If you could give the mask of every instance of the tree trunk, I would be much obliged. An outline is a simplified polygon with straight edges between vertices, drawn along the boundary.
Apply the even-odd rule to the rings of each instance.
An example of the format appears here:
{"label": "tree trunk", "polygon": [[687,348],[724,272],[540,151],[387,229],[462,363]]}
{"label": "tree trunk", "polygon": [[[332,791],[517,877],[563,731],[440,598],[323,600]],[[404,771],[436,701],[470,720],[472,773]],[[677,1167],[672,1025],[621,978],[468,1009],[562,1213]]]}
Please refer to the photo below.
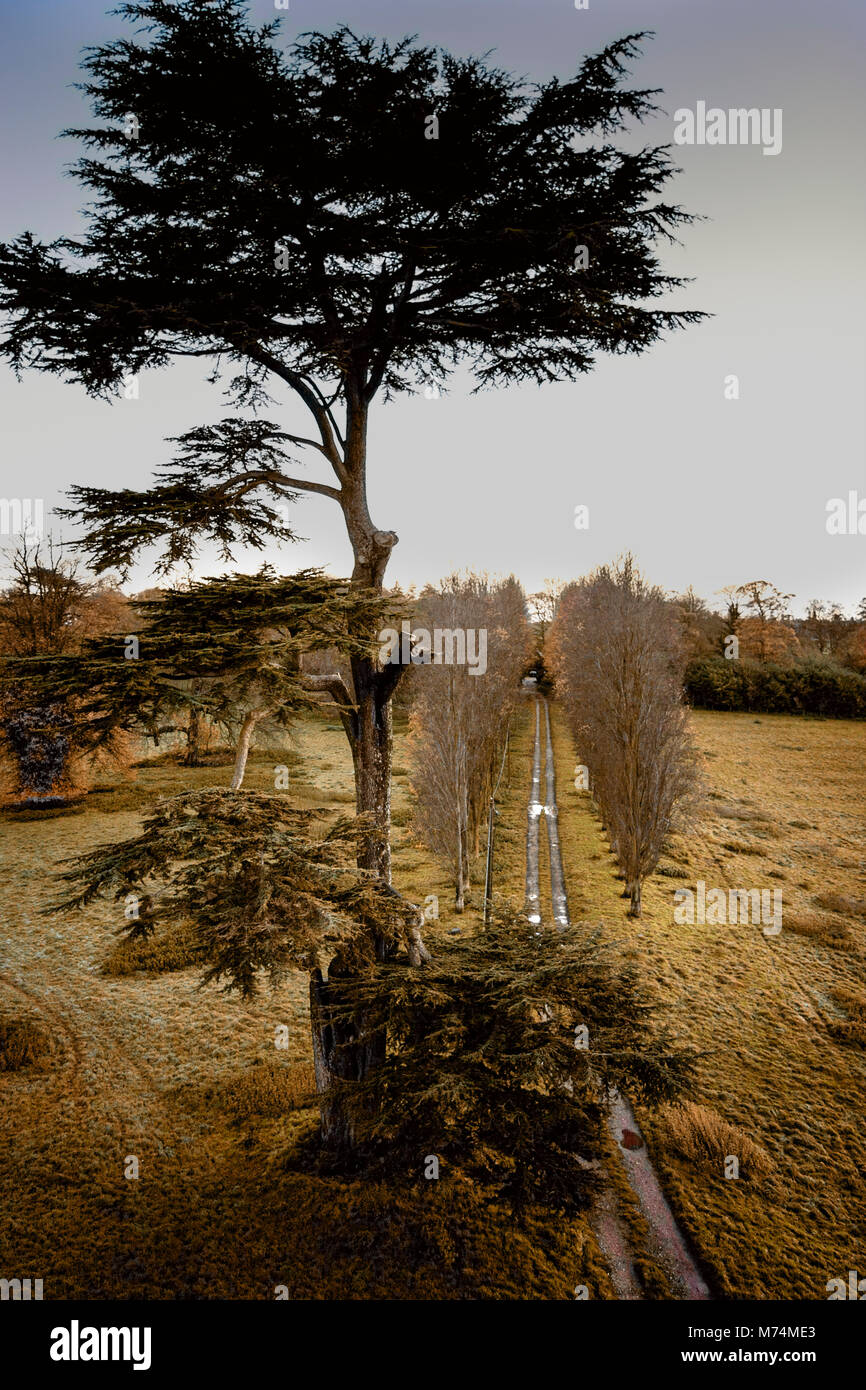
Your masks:
{"label": "tree trunk", "polygon": [[641,882],[638,880],[631,884],[629,891],[629,895],[631,899],[631,903],[629,911],[629,916],[640,919],[642,910],[642,901]]}
{"label": "tree trunk", "polygon": [[245,718],[240,733],[237,748],[233,775],[230,788],[233,791],[237,791],[242,784],[250,747],[252,735],[257,724],[263,716],[263,711],[251,711]]}
{"label": "tree trunk", "polygon": [[[340,711],[353,756],[357,813],[369,817],[370,829],[359,847],[358,864],[390,885],[390,806],[392,751],[391,699],[404,669],[399,664],[380,668],[374,659],[356,656],[351,659],[353,691],[348,693],[354,708]],[[338,1017],[340,964],[337,959],[329,966],[327,982],[317,970],[311,981],[310,1000],[314,1061],[321,1110],[323,1142],[332,1148],[351,1147],[356,1140],[347,1110],[340,1083],[362,1080],[385,1059],[386,1038],[383,1032],[365,1030],[362,1017],[351,1021]],[[354,556],[352,581],[356,586],[382,590],[386,566],[397,535],[376,529],[370,516],[366,496],[366,446],[367,406],[359,389],[347,386],[346,438],[344,451],[345,471],[341,489],[341,503]],[[390,951],[384,937],[375,941],[376,958],[385,960]],[[419,937],[415,947],[419,960],[427,956]]]}
{"label": "tree trunk", "polygon": [[[390,790],[392,743],[391,699],[402,674],[402,665],[392,665],[380,670],[372,659],[356,657],[351,663],[356,709],[354,720],[344,721],[351,745],[355,772],[357,812],[371,817],[371,832],[359,856],[359,864],[390,883]],[[390,553],[398,538],[394,532],[377,530],[370,515],[366,495],[366,458],[367,404],[360,389],[350,386],[347,390],[345,461],[347,475],[341,490],[342,506],[354,557],[352,580],[355,585],[381,590]]]}
{"label": "tree trunk", "polygon": [[193,706],[190,711],[187,732],[187,746],[182,760],[182,765],[188,767],[200,767],[202,723],[202,718],[200,710]]}
{"label": "tree trunk", "polygon": [[356,658],[351,662],[357,710],[355,718],[355,736],[350,740],[354,765],[357,814],[369,816],[371,827],[363,842],[358,858],[359,867],[369,870],[390,885],[391,879],[390,833],[392,745],[391,693],[381,678],[382,674],[368,658]]}
{"label": "tree trunk", "polygon": [[343,1083],[362,1081],[372,1069],[384,1061],[386,1040],[382,1031],[364,1032],[362,1019],[347,1019],[340,1013],[344,998],[340,989],[340,966],[336,959],[329,967],[329,979],[325,981],[320,970],[316,970],[310,980],[310,1015],[314,1068],[320,1108],[322,1141],[331,1149],[348,1149],[354,1147],[356,1140],[355,1127],[349,1111]]}
{"label": "tree trunk", "polygon": [[456,840],[457,858],[455,892],[455,912],[462,913],[465,909],[466,887],[465,856],[465,850],[463,828],[458,814],[456,826]]}

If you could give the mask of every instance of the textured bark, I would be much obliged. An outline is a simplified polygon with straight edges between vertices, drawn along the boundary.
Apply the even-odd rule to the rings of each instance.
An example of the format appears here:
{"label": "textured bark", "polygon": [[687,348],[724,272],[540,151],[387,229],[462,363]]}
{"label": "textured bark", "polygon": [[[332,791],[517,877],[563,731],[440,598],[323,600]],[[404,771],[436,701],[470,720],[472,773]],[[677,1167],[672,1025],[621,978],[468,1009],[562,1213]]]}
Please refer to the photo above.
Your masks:
{"label": "textured bark", "polygon": [[252,711],[246,717],[241,728],[236,753],[234,771],[231,783],[231,790],[235,791],[239,789],[243,781],[247,761],[252,737],[256,725],[263,716],[261,711]]}
{"label": "textured bark", "polygon": [[181,761],[183,766],[192,767],[200,766],[201,760],[202,717],[200,711],[194,707],[190,711],[187,732],[187,744],[184,755]]}
{"label": "textured bark", "polygon": [[[354,719],[345,722],[351,746],[355,773],[357,812],[371,816],[374,825],[359,857],[359,864],[390,883],[390,789],[392,750],[391,698],[403,672],[399,664],[379,670],[369,658],[355,658],[352,662],[355,710]],[[341,491],[341,501],[354,558],[352,582],[360,586],[382,589],[389,556],[398,539],[395,533],[376,529],[369,512],[366,493],[367,405],[360,390],[349,390],[347,397],[345,464],[346,475]]]}
{"label": "textured bark", "polygon": [[368,659],[357,658],[352,663],[356,707],[354,736],[351,740],[355,779],[357,813],[368,815],[372,821],[372,827],[359,852],[359,865],[391,884],[390,833],[392,745],[392,723],[390,693],[379,672]]}
{"label": "textured bark", "polygon": [[310,1013],[315,1077],[320,1107],[322,1140],[330,1149],[352,1148],[356,1141],[354,1125],[348,1110],[343,1083],[360,1081],[385,1058],[386,1038],[382,1031],[364,1032],[362,1020],[348,1020],[339,1016],[341,1000],[339,964],[332,961],[327,982],[318,969],[310,980]]}
{"label": "textured bark", "polygon": [[[340,715],[353,755],[357,812],[370,818],[371,827],[358,852],[358,865],[391,885],[390,810],[392,752],[391,699],[404,670],[397,663],[380,669],[369,657],[354,657],[351,662],[353,691],[344,691],[337,677],[321,680],[340,706]],[[340,994],[340,965],[336,960],[329,966],[327,982],[317,970],[310,984],[311,1025],[317,1088],[320,1098],[323,1142],[331,1148],[352,1147],[356,1141],[341,1084],[362,1080],[385,1059],[386,1038],[383,1033],[365,1029],[362,1017],[350,1022],[335,1016]],[[346,434],[340,471],[339,498],[354,556],[352,582],[359,586],[382,589],[388,560],[398,538],[394,532],[378,530],[370,516],[366,494],[366,455],[367,403],[361,386],[348,382],[346,398]],[[420,921],[410,936],[409,957],[415,966],[429,957],[420,935]],[[391,949],[382,937],[374,943],[378,960],[385,960]]]}

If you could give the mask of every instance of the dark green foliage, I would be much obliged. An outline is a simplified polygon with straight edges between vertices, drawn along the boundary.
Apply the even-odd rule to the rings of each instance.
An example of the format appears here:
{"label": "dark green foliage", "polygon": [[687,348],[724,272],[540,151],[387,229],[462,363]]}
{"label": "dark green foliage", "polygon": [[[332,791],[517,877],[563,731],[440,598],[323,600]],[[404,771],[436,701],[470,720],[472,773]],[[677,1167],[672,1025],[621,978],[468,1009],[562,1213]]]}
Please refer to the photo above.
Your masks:
{"label": "dark green foliage", "polygon": [[156,599],[133,601],[139,647],[138,658],[127,659],[127,634],[110,634],[85,641],[77,653],[0,660],[0,688],[24,677],[37,699],[53,701],[74,712],[67,735],[79,747],[99,746],[119,727],[147,733],[173,710],[197,708],[221,723],[231,722],[237,710],[251,703],[268,711],[270,719],[285,725],[301,709],[313,707],[318,701],[304,684],[299,665],[300,654],[319,648],[337,647],[347,653],[372,651],[379,628],[394,613],[396,600],[356,588],[313,569],[278,577],[267,565],[255,575],[238,574],[191,582]]}
{"label": "dark green foliage", "polygon": [[253,494],[260,491],[272,499],[281,499],[285,505],[298,499],[288,487],[282,469],[287,457],[282,446],[291,438],[266,421],[228,418],[216,425],[197,428],[167,442],[181,445],[176,460],[156,472],[156,484],[147,492],[81,487],[70,488],[75,508],[58,508],[58,515],[77,518],[88,528],[81,548],[90,554],[96,570],[116,569],[125,576],[142,548],[161,543],[165,546],[154,567],[156,573],[169,573],[177,563],[193,563],[200,539],[218,542],[223,559],[230,560],[232,544],[262,549],[267,540],[290,541],[296,539],[277,507]]}
{"label": "dark green foliage", "polygon": [[[652,1011],[633,968],[623,966],[599,930],[580,923],[566,928],[537,928],[517,915],[466,941],[439,944],[434,958],[423,969],[409,970],[397,962],[380,965],[345,986],[346,1008],[362,1012],[367,1026],[388,1031],[388,1057],[362,1084],[345,1089],[362,1156],[391,1174],[422,1176],[426,1155],[438,1155],[445,1175],[458,1170],[482,1182],[490,1193],[520,1210],[535,1202],[570,1211],[584,1204],[596,1178],[592,1164],[602,1153],[606,1100],[612,1087],[622,1087],[650,1104],[674,1098],[690,1077],[694,1059],[667,1035],[652,1028]],[[576,1047],[575,1027],[588,1028],[588,1049]]]}
{"label": "dark green foliage", "polygon": [[866,718],[866,678],[848,669],[826,662],[799,662],[784,665],[747,659],[729,660],[722,657],[705,657],[690,662],[685,673],[685,695],[691,705],[701,708],[762,713],[781,713],[843,718]]}
{"label": "dark green foliage", "polygon": [[360,820],[342,820],[326,831],[323,812],[290,810],[283,798],[259,793],[211,789],[161,800],[146,819],[143,834],[123,842],[106,845],[74,861],[61,878],[74,887],[53,910],[82,907],[101,894],[119,901],[134,893],[142,901],[139,916],[125,922],[121,930],[129,938],[149,938],[160,925],[184,923],[192,928],[194,945],[208,964],[203,983],[225,979],[225,989],[253,995],[260,971],[276,982],[288,968],[312,972],[328,963],[338,949],[344,964],[361,965],[375,958],[376,941],[383,939],[396,946],[414,923],[418,909],[354,866],[354,853],[365,828]]}
{"label": "dark green foliage", "polygon": [[[272,358],[300,375],[332,378],[365,364],[369,398],[381,384],[395,392],[467,355],[483,382],[572,378],[591,367],[595,351],[640,351],[667,329],[699,317],[691,312],[647,311],[635,301],[664,294],[682,282],[661,273],[651,245],[689,219],[679,208],[655,199],[673,169],[666,151],[649,147],[633,153],[591,142],[593,134],[612,135],[655,111],[652,91],[623,88],[622,81],[644,35],[631,34],[584,61],[574,79],[532,86],[477,59],[443,59],[444,94],[436,94],[437,51],[405,39],[394,45],[356,36],[347,28],[305,35],[284,52],[275,45],[275,25],[252,28],[240,3],[153,3],[120,6],[148,32],[146,42],[125,39],[88,51],[84,87],[102,124],[72,132],[94,151],[75,165],[78,177],[94,196],[85,236],[44,247],[26,235],[3,250],[4,305],[15,316],[6,347],[13,364],[58,372],[100,393],[116,386],[123,372],[163,364],[172,354],[209,349],[269,370]],[[591,264],[577,275],[573,267],[575,246],[588,245]],[[439,112],[440,139],[424,140],[425,118]],[[290,250],[286,269],[275,267],[275,243]],[[125,131],[129,112],[140,121],[135,137]]]}

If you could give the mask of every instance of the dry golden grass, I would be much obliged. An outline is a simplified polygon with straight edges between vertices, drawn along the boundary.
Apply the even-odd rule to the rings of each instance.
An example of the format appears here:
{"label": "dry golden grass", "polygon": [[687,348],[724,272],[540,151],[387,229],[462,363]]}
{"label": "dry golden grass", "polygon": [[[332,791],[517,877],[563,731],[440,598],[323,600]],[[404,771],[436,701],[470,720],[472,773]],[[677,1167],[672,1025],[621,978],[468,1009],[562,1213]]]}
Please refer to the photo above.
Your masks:
{"label": "dry golden grass", "polygon": [[[689,880],[723,888],[782,888],[783,930],[769,938],[756,926],[683,926],[673,922],[674,893],[680,884],[665,874],[654,874],[645,885],[643,918],[628,920],[607,841],[586,793],[574,791],[569,776],[578,757],[560,711],[553,711],[563,851],[572,916],[601,920],[625,958],[639,965],[675,1034],[702,1053],[692,1103],[716,1110],[770,1156],[776,1170],[760,1184],[733,1181],[668,1148],[661,1118],[636,1107],[671,1204],[722,1298],[825,1298],[827,1279],[855,1266],[866,1230],[863,1141],[866,1130],[866,1059],[857,1043],[862,1016],[844,1001],[866,998],[866,928],[853,915],[831,915],[841,902],[862,902],[866,888],[866,723],[696,712],[691,716],[709,787],[704,816],[688,835],[671,835],[663,861],[688,865]],[[745,825],[759,853],[732,852],[724,844],[743,842]],[[761,824],[776,826],[780,834],[758,839]],[[826,901],[818,912],[813,897]]]}
{"label": "dry golden grass", "polygon": [[[273,1298],[276,1284],[286,1284],[291,1298],[395,1299],[568,1298],[581,1282],[597,1297],[612,1297],[612,1286],[587,1223],[538,1218],[523,1232],[464,1188],[411,1175],[400,1188],[321,1177],[298,1166],[318,1119],[312,1093],[307,977],[299,973],[248,1003],[211,989],[202,991],[180,929],[139,947],[116,941],[124,905],[99,902],[80,912],[45,917],[41,910],[57,890],[52,876],[60,861],[100,843],[133,835],[157,794],[228,782],[229,768],[215,760],[207,767],[187,770],[168,759],[138,767],[135,781],[104,781],[78,815],[4,824],[0,892],[5,957],[0,974],[0,1012],[33,1018],[52,1039],[51,1067],[3,1074],[0,1085],[0,1274],[30,1273],[45,1280],[45,1298]],[[343,811],[354,802],[350,759],[342,728],[311,718],[298,729],[299,761],[282,750],[257,750],[249,763],[248,786],[273,791],[275,766],[289,765],[291,803]],[[441,914],[424,929],[431,943],[455,927],[469,933],[481,922],[477,873],[474,902],[462,916],[455,914],[447,876],[402,824],[393,833],[396,886],[419,901],[436,894]],[[501,888],[522,887],[526,778],[522,752],[501,824]],[[394,805],[400,820],[410,807],[401,750],[405,723],[397,719]],[[139,1179],[124,1178],[125,1158],[139,1157]],[[276,1026],[288,1026],[288,1051],[275,1048]]]}
{"label": "dry golden grass", "polygon": [[740,1172],[743,1177],[759,1179],[769,1174],[775,1166],[769,1154],[741,1130],[727,1121],[714,1109],[689,1101],[676,1105],[667,1105],[661,1108],[658,1119],[668,1145],[681,1156],[716,1173],[723,1172],[726,1159],[733,1155],[739,1159]]}
{"label": "dry golden grass", "polygon": [[51,1037],[43,1027],[29,1019],[6,1019],[0,1019],[0,1072],[12,1072],[37,1063],[46,1058],[53,1051]]}

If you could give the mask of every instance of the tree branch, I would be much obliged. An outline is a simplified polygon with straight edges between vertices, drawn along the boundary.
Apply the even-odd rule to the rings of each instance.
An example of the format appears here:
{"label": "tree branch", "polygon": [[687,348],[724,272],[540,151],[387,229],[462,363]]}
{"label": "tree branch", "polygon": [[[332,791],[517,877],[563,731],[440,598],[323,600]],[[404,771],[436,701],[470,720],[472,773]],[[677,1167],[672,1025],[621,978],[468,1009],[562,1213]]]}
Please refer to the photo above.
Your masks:
{"label": "tree branch", "polygon": [[292,487],[302,490],[318,493],[332,498],[342,505],[343,497],[341,490],[326,484],[313,481],[289,477],[281,475],[283,482]]}
{"label": "tree branch", "polygon": [[340,438],[331,413],[317,389],[313,388],[307,379],[287,366],[277,357],[257,342],[253,343],[244,340],[232,343],[237,351],[244,353],[252,360],[258,362],[286,382],[305,403],[316,421],[322,438],[322,451],[328,459],[341,483],[347,482],[347,474],[342,456],[335,437]]}
{"label": "tree branch", "polygon": [[304,688],[316,692],[323,692],[331,695],[350,742],[354,743],[361,734],[358,722],[357,709],[341,676],[336,672],[322,674],[304,673],[301,682]]}

